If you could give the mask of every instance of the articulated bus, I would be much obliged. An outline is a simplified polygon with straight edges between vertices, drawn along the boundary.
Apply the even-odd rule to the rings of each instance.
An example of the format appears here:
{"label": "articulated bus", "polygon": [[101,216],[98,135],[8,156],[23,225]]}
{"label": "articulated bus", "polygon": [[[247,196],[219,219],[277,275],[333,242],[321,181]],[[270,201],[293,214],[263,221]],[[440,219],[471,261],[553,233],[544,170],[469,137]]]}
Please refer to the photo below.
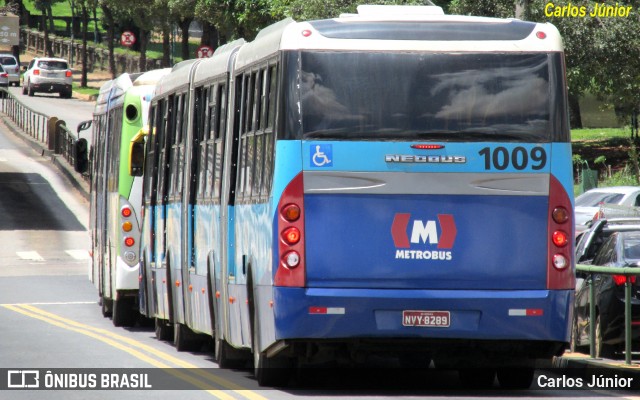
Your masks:
{"label": "articulated bus", "polygon": [[90,217],[92,241],[90,278],[98,289],[104,316],[111,316],[115,326],[133,326],[137,320],[138,271],[139,267],[138,242],[140,234],[138,219],[141,203],[142,179],[131,175],[129,169],[129,155],[130,141],[146,122],[151,95],[159,78],[171,70],[154,70],[143,74],[124,74],[104,84],[100,90],[94,111],[92,147],[92,171]]}
{"label": "articulated bus", "polygon": [[360,6],[358,12],[333,19],[302,22],[287,19],[262,30],[252,42],[233,42],[205,61],[193,62],[163,78],[152,102],[145,165],[142,280],[161,337],[172,328],[175,344],[185,344],[193,332],[215,337],[216,358],[223,368],[252,355],[259,384],[285,383],[289,376],[287,368],[334,362],[351,365],[375,353],[394,354],[398,365],[428,364],[459,369],[462,381],[489,386],[496,376],[503,387],[526,387],[532,382],[535,361],[561,354],[568,345],[574,284],[572,172],[562,40],[553,25],[514,20],[445,15],[435,6]]}

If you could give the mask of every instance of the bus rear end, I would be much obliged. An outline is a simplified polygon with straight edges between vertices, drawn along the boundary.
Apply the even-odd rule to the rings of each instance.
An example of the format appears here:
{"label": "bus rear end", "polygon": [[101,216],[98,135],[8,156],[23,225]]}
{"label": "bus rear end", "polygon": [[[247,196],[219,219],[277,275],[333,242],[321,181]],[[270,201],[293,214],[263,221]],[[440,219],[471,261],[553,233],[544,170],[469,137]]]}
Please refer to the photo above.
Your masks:
{"label": "bus rear end", "polygon": [[298,171],[276,161],[275,175],[279,198],[274,239],[278,257],[274,257],[275,338],[308,355],[326,346],[348,350],[343,354],[395,351],[401,358],[418,356],[446,366],[532,366],[534,361],[561,353],[569,340],[570,309],[574,284],[571,147],[568,128],[563,55],[559,35],[553,26],[514,21],[456,18],[449,20],[445,16],[424,21],[318,21],[300,25],[301,36],[283,54],[284,80],[290,83],[284,93],[283,133],[276,145],[276,157],[302,166]]}

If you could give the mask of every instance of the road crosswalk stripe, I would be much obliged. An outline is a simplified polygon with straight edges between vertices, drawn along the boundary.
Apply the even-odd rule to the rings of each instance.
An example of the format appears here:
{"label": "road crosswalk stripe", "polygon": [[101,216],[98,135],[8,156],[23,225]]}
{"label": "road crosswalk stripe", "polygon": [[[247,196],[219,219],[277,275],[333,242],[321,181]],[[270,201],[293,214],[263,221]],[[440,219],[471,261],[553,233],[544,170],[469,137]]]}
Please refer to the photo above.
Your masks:
{"label": "road crosswalk stripe", "polygon": [[35,261],[45,261],[44,259],[38,252],[34,251],[26,251],[22,252],[18,252],[16,253],[20,258],[24,260]]}
{"label": "road crosswalk stripe", "polygon": [[87,250],[65,250],[65,252],[71,256],[73,258],[77,260],[86,260],[90,258]]}

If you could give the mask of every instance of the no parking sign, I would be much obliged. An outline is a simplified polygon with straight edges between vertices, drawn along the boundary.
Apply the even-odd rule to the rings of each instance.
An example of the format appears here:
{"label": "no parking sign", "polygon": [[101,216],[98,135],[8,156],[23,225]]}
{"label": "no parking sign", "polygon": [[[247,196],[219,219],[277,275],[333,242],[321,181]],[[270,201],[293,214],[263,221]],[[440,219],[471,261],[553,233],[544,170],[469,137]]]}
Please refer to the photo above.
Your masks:
{"label": "no parking sign", "polygon": [[211,57],[214,53],[214,49],[211,47],[206,45],[202,45],[200,46],[199,46],[196,52],[196,57],[199,58],[206,58]]}
{"label": "no parking sign", "polygon": [[131,46],[136,42],[136,38],[133,32],[129,31],[124,31],[121,35],[121,44],[124,46]]}

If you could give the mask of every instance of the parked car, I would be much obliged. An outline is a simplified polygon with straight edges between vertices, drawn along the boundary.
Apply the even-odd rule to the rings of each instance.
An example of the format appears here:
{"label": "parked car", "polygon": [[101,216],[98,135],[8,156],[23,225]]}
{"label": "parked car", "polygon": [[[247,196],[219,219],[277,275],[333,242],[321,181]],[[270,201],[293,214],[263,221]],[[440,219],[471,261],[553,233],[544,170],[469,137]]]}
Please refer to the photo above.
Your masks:
{"label": "parked car", "polygon": [[0,87],[7,88],[9,85],[9,76],[8,74],[2,65],[0,65]]}
{"label": "parked car", "polygon": [[591,189],[576,197],[575,202],[575,220],[576,236],[588,229],[589,224],[599,210],[600,206],[604,204],[634,207],[640,206],[640,187],[630,186],[618,186],[614,187],[607,187]]}
{"label": "parked car", "polygon": [[[618,358],[624,350],[624,305],[625,299],[624,286],[627,278],[621,275],[601,274],[585,274],[579,272],[575,298],[571,346],[572,350],[578,351],[589,346],[590,330],[591,323],[595,324],[595,353],[597,357]],[[640,218],[617,218],[615,219],[601,219],[593,222],[592,226],[581,238],[576,247],[576,261],[581,264],[610,267],[640,267]],[[632,343],[637,346],[640,338],[640,286],[638,277],[631,276],[632,292]],[[589,285],[594,285],[596,313],[595,321],[590,321]]]}
{"label": "parked car", "polygon": [[0,64],[8,75],[8,85],[10,86],[12,85],[19,86],[20,82],[20,67],[18,62],[16,58],[11,54],[0,54]]}
{"label": "parked car", "polygon": [[26,68],[23,77],[23,88],[22,93],[32,96],[37,92],[56,92],[60,94],[60,97],[66,98],[70,98],[72,94],[72,72],[66,60],[59,58],[51,58],[43,57],[33,59]]}

